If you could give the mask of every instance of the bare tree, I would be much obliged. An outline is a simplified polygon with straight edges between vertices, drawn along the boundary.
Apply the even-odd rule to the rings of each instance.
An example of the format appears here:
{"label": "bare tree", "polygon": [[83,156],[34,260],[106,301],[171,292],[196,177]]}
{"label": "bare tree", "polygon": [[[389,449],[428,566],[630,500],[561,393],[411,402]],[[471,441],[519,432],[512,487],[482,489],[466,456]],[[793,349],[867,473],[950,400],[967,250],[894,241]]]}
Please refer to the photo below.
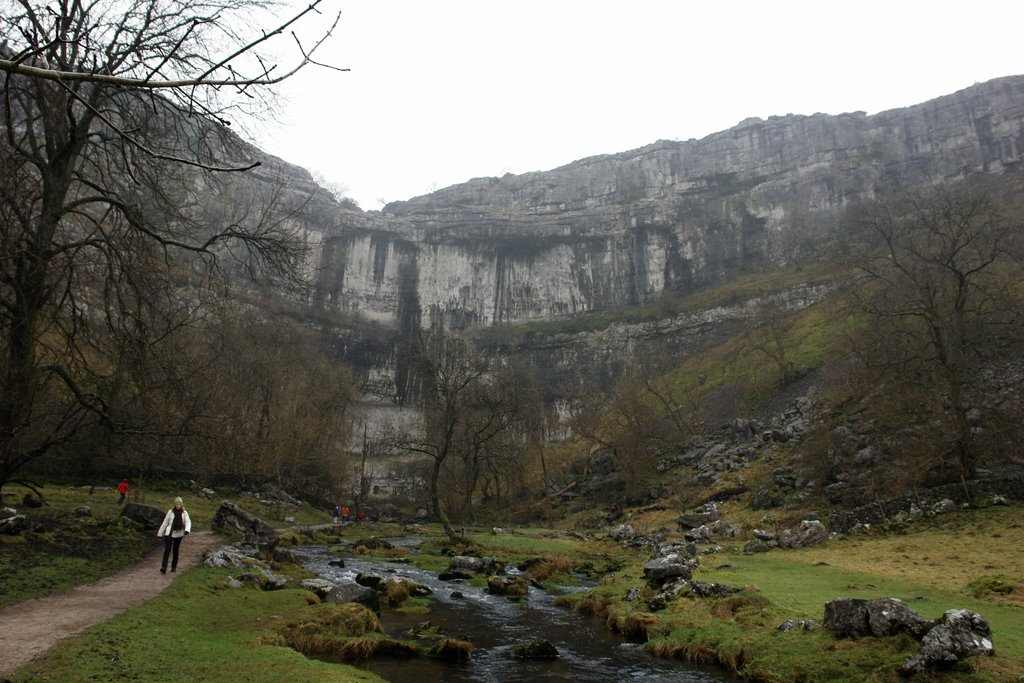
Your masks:
{"label": "bare tree", "polygon": [[[0,59],[3,117],[0,135],[0,383],[0,488],[21,468],[90,423],[118,426],[95,376],[104,372],[84,347],[82,331],[106,318],[107,326],[129,329],[133,302],[146,294],[139,275],[184,278],[189,271],[209,274],[226,255],[254,270],[286,277],[302,256],[292,217],[304,201],[297,197],[240,215],[217,216],[211,209],[231,203],[233,187],[215,173],[254,169],[253,149],[227,130],[228,116],[259,111],[275,85],[308,64],[334,24],[304,43],[297,32],[306,19],[317,17],[321,0],[268,27],[254,26],[251,17],[260,15],[264,4],[249,0],[152,0],[43,3],[39,0],[2,0]],[[278,39],[288,40],[296,50],[293,63],[282,66],[261,53]],[[140,260],[161,266],[147,271],[139,268]]]}
{"label": "bare tree", "polygon": [[489,360],[471,349],[462,338],[437,333],[422,342],[415,369],[424,386],[424,432],[421,437],[404,439],[400,445],[403,450],[429,457],[430,461],[428,480],[432,511],[452,541],[462,537],[452,526],[449,511],[444,503],[443,476],[444,468],[454,460],[462,460],[476,469],[490,445],[506,433],[515,414],[515,407],[491,380]]}
{"label": "bare tree", "polygon": [[862,358],[883,372],[880,379],[894,392],[901,386],[911,387],[923,397],[915,403],[918,424],[935,436],[936,452],[931,455],[938,463],[949,461],[962,478],[973,475],[978,454],[969,415],[972,406],[981,404],[975,392],[986,340],[1009,321],[1003,295],[1020,263],[1016,243],[1022,231],[1019,214],[1008,213],[991,185],[945,187],[868,207],[859,221],[863,241],[855,252],[855,262],[865,279],[850,293],[860,311],[868,314],[871,328],[861,339],[876,339]]}

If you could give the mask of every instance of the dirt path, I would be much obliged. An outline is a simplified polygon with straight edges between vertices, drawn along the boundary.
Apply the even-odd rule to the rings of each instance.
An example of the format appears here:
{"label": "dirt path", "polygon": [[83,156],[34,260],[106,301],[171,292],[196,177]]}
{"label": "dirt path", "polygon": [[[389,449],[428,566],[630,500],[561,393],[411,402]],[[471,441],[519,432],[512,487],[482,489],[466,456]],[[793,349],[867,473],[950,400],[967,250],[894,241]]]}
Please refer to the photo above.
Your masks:
{"label": "dirt path", "polygon": [[[63,592],[31,600],[0,610],[0,677],[9,676],[58,642],[153,598],[166,588],[177,575],[173,573],[159,574],[163,550],[162,545],[137,563],[101,580]],[[205,551],[219,544],[219,538],[211,532],[198,531],[189,535],[181,545],[178,568],[179,573],[199,563]]]}

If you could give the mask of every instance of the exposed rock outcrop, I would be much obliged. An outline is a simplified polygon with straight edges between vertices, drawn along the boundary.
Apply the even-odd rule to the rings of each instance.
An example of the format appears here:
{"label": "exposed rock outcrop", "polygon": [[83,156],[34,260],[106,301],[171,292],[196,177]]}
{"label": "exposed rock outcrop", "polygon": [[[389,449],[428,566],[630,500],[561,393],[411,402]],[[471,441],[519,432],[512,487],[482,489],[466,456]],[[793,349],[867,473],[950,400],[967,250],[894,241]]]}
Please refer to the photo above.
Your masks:
{"label": "exposed rock outcrop", "polygon": [[278,536],[275,530],[268,524],[262,520],[229,501],[223,501],[214,516],[212,523],[213,529],[235,531],[242,534],[244,542],[253,546],[272,548],[278,543]]}

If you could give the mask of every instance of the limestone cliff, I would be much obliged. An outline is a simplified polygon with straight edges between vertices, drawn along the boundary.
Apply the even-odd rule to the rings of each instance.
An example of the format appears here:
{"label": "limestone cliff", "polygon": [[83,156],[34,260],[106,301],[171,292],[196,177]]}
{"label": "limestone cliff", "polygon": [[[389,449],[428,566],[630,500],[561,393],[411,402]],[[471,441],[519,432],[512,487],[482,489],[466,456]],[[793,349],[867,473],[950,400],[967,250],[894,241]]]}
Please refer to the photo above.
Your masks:
{"label": "limestone cliff", "polygon": [[381,322],[405,332],[434,325],[463,328],[566,316],[652,302],[665,288],[684,292],[722,279],[742,268],[786,264],[810,251],[835,227],[849,204],[896,189],[959,179],[971,174],[1019,172],[1024,152],[1024,76],[996,79],[917,106],[867,116],[863,113],[749,119],[732,128],[700,140],[660,141],[637,150],[581,160],[550,171],[475,180],[367,213],[346,210],[323,216],[315,305]]}

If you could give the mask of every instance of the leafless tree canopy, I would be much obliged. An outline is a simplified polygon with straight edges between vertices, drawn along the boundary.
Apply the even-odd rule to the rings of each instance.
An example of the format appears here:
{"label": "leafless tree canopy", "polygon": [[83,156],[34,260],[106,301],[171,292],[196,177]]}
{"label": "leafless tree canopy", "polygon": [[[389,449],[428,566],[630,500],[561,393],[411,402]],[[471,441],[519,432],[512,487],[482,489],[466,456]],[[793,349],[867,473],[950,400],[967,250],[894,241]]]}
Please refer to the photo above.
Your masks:
{"label": "leafless tree canopy", "polygon": [[[25,464],[95,420],[115,426],[104,386],[127,356],[112,357],[113,349],[137,350],[167,336],[166,331],[188,323],[201,296],[195,294],[197,278],[208,276],[226,259],[236,260],[251,274],[291,277],[303,255],[296,219],[306,199],[275,183],[240,185],[232,172],[256,167],[255,150],[226,128],[230,117],[259,111],[271,101],[272,86],[314,62],[315,51],[329,35],[334,23],[308,26],[319,15],[319,0],[283,19],[271,19],[262,2],[159,0],[137,2],[0,0],[0,61],[3,119],[0,134],[0,377],[0,486]],[[291,47],[293,57],[279,61],[266,56],[276,43]],[[252,20],[263,15],[271,22],[261,27]]]}

